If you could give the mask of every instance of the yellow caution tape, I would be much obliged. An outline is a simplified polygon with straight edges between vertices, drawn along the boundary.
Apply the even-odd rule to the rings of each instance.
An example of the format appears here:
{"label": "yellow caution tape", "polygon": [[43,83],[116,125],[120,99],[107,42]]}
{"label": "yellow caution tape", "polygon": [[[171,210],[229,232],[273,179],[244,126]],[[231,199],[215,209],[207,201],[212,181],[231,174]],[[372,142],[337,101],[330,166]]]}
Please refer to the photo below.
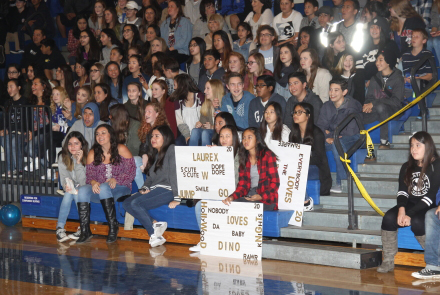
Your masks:
{"label": "yellow caution tape", "polygon": [[352,176],[361,194],[374,210],[382,216],[384,216],[384,214],[377,206],[369,195],[368,193],[360,181],[357,176],[351,168],[349,164],[351,161],[347,158],[347,154],[345,153],[344,152],[345,158],[340,157],[341,161],[346,163],[348,170]]}
{"label": "yellow caution tape", "polygon": [[[440,85],[440,81],[437,81],[435,84],[418,97],[391,116],[382,122],[372,127],[367,130],[361,130],[359,134],[365,134],[366,138],[366,143],[368,155],[370,158],[373,154],[374,150],[374,145],[369,134],[373,130],[377,128],[398,116],[407,110],[412,107],[434,90]],[[348,170],[352,176],[360,192],[363,197],[370,205],[374,210],[382,216],[384,216],[384,214],[377,206],[371,198],[366,190],[357,176],[348,164],[352,162],[347,158],[347,154],[345,152],[345,158],[340,157],[340,160],[346,164]]]}

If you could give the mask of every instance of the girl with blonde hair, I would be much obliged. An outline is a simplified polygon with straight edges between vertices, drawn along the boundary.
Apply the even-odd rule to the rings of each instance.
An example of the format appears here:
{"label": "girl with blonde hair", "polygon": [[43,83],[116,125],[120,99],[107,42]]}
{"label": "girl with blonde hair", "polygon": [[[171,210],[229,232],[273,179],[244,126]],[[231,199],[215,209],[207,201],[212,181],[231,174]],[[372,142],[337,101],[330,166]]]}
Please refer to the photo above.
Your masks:
{"label": "girl with blonde hair", "polygon": [[244,79],[244,90],[256,95],[256,88],[257,78],[262,75],[269,75],[273,76],[273,73],[265,68],[265,64],[264,57],[261,53],[254,53],[249,55],[247,66],[247,71],[246,75]]}

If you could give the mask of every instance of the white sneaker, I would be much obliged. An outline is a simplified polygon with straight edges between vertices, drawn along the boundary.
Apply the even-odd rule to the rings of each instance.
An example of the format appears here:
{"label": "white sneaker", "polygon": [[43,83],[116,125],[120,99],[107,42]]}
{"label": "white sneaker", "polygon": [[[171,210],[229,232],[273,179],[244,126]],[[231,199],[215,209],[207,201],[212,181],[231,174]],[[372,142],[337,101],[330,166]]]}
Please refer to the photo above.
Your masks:
{"label": "white sneaker", "polygon": [[69,239],[66,234],[66,232],[64,228],[57,228],[56,233],[56,235],[58,242],[63,242]]}
{"label": "white sneaker", "polygon": [[[51,180],[52,179],[51,174],[51,169],[47,169],[47,179],[49,180]],[[46,175],[42,175],[41,178],[43,180],[45,180],[46,179]]]}
{"label": "white sneaker", "polygon": [[155,222],[157,223],[153,224],[154,231],[154,235],[157,237],[162,237],[163,234],[167,228],[167,222]]}
{"label": "white sneaker", "polygon": [[64,191],[59,189],[59,190],[56,191],[56,193],[60,195],[64,195],[66,193]]}
{"label": "white sneaker", "polygon": [[198,244],[189,248],[190,251],[195,252],[199,252],[201,251],[200,242]]}
{"label": "white sneaker", "polygon": [[305,205],[304,208],[303,212],[304,211],[313,211],[314,207],[314,202],[312,198],[310,196],[308,200],[310,202],[309,205]]}
{"label": "white sneaker", "polygon": [[79,238],[81,234],[81,230],[79,226],[77,230],[75,233],[73,233],[68,235],[69,238],[73,240],[75,240],[79,239]]}
{"label": "white sneaker", "polygon": [[37,156],[35,159],[35,169],[34,168],[34,162],[31,158],[30,164],[29,162],[29,165],[25,166],[24,170],[27,171],[32,172],[39,169],[39,160]]}
{"label": "white sneaker", "polygon": [[162,237],[157,237],[153,234],[150,238],[149,243],[151,246],[152,247],[157,247],[164,244],[166,241],[166,239]]}
{"label": "white sneaker", "polygon": [[340,185],[336,185],[334,186],[330,189],[331,194],[332,193],[342,193],[342,186]]}

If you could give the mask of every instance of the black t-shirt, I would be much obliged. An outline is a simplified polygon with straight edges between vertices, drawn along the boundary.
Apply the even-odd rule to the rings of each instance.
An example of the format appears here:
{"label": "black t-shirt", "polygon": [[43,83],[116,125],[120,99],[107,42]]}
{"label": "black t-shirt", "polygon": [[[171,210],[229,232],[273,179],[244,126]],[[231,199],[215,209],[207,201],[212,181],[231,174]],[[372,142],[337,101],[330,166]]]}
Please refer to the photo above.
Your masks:
{"label": "black t-shirt", "polygon": [[410,202],[415,205],[411,209],[407,210],[406,215],[413,217],[418,212],[429,207],[436,207],[436,195],[439,189],[440,183],[440,159],[438,159],[429,165],[427,170],[423,177],[423,183],[420,189],[417,187],[421,171],[421,167],[416,167],[414,172],[412,173],[411,184],[411,191],[409,191],[408,186],[404,183],[408,162],[404,163],[401,168],[399,176],[399,189],[397,193],[397,205],[400,207],[405,207]]}
{"label": "black t-shirt", "polygon": [[57,50],[53,50],[51,55],[43,55],[44,64],[43,65],[43,69],[48,69],[50,70],[55,69],[61,66],[66,64],[65,58],[62,56],[61,52]]}
{"label": "black t-shirt", "polygon": [[43,55],[41,51],[40,46],[38,46],[34,43],[32,42],[27,46],[26,46],[24,52],[20,65],[22,69],[27,67],[31,64],[33,64],[38,68],[42,69],[44,64]]}

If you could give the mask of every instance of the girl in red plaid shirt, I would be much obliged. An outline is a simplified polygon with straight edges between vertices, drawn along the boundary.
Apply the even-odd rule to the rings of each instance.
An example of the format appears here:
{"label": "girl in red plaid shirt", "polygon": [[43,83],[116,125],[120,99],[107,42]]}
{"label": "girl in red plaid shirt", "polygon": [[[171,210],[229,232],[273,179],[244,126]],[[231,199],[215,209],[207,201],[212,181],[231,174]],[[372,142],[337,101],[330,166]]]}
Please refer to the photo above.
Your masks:
{"label": "girl in red plaid shirt", "polygon": [[264,211],[278,210],[278,190],[280,182],[277,165],[277,157],[266,145],[258,129],[253,127],[247,129],[243,132],[242,143],[239,152],[240,161],[239,174],[239,182],[234,193],[222,201],[228,206],[232,201],[241,202],[263,203]]}

